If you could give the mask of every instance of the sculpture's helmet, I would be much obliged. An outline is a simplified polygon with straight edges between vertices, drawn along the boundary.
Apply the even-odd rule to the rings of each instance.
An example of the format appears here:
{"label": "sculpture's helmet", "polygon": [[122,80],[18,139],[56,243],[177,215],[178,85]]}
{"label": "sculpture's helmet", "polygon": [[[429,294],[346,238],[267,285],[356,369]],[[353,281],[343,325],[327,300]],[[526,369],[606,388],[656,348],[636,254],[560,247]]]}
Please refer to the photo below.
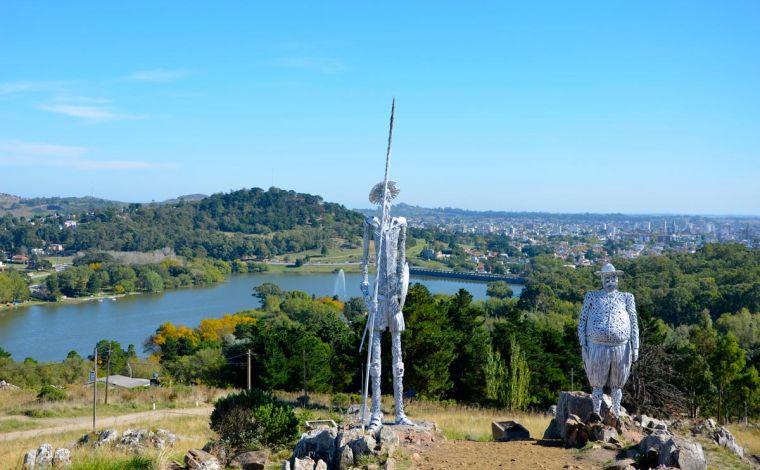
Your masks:
{"label": "sculpture's helmet", "polygon": [[[384,182],[380,182],[375,185],[371,190],[369,194],[369,201],[374,204],[382,206],[383,202]],[[398,195],[400,191],[397,186],[395,181],[388,180],[388,197],[390,201],[394,200]]]}

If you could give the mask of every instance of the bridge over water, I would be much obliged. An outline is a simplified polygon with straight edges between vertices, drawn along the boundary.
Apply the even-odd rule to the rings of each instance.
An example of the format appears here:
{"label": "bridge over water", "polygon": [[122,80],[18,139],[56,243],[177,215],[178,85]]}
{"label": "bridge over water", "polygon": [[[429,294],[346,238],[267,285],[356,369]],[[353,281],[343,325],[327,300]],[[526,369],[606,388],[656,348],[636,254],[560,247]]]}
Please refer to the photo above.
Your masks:
{"label": "bridge over water", "polygon": [[433,277],[468,280],[491,282],[496,281],[503,281],[514,284],[526,284],[526,279],[517,275],[509,274],[504,275],[485,273],[450,271],[426,268],[414,266],[410,266],[410,275],[421,275]]}

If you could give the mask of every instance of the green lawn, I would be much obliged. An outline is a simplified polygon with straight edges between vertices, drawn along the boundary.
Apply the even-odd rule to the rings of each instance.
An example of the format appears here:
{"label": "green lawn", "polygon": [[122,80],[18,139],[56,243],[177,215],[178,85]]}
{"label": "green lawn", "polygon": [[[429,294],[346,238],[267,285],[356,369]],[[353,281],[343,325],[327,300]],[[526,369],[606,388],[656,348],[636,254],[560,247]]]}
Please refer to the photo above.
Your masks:
{"label": "green lawn", "polygon": [[42,258],[50,261],[52,265],[56,265],[71,264],[73,263],[74,256],[67,256],[63,257],[55,256],[47,256]]}
{"label": "green lawn", "polygon": [[6,419],[4,420],[0,420],[0,433],[33,429],[39,426],[37,422],[30,420]]}

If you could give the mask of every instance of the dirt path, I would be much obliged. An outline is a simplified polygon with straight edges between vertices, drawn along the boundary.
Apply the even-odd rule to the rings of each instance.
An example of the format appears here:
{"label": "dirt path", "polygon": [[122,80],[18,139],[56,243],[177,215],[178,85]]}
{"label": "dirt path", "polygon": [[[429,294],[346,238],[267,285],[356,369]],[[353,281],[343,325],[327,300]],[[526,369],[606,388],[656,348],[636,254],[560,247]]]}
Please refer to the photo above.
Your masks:
{"label": "dirt path", "polygon": [[[51,434],[79,430],[90,430],[92,426],[92,416],[87,417],[65,418],[51,418],[35,420],[40,425],[39,429],[26,430],[0,433],[0,441],[6,441],[46,434]],[[148,411],[100,418],[96,421],[97,429],[111,428],[130,423],[152,419],[169,418],[183,416],[207,416],[211,414],[212,407],[195,407],[181,409]]]}
{"label": "dirt path", "polygon": [[536,441],[490,442],[450,441],[436,447],[422,450],[416,460],[417,468],[434,470],[467,469],[542,469],[546,470],[589,469],[603,468],[604,463],[613,458],[614,453],[603,449],[595,449],[591,451],[582,451],[540,444]]}

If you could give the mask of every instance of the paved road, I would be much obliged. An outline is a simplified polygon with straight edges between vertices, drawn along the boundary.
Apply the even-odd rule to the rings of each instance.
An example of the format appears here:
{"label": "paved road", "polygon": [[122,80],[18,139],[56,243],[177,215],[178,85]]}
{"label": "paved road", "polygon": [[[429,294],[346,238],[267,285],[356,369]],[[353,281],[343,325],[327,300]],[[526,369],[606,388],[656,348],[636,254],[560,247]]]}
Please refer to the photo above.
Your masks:
{"label": "paved road", "polygon": [[[0,441],[6,441],[46,434],[51,434],[79,430],[90,430],[92,426],[92,417],[67,418],[51,418],[35,420],[41,427],[37,429],[0,433]],[[183,416],[209,416],[214,408],[208,407],[149,411],[99,418],[96,420],[97,429],[111,428],[130,423],[153,419],[170,418]]]}

